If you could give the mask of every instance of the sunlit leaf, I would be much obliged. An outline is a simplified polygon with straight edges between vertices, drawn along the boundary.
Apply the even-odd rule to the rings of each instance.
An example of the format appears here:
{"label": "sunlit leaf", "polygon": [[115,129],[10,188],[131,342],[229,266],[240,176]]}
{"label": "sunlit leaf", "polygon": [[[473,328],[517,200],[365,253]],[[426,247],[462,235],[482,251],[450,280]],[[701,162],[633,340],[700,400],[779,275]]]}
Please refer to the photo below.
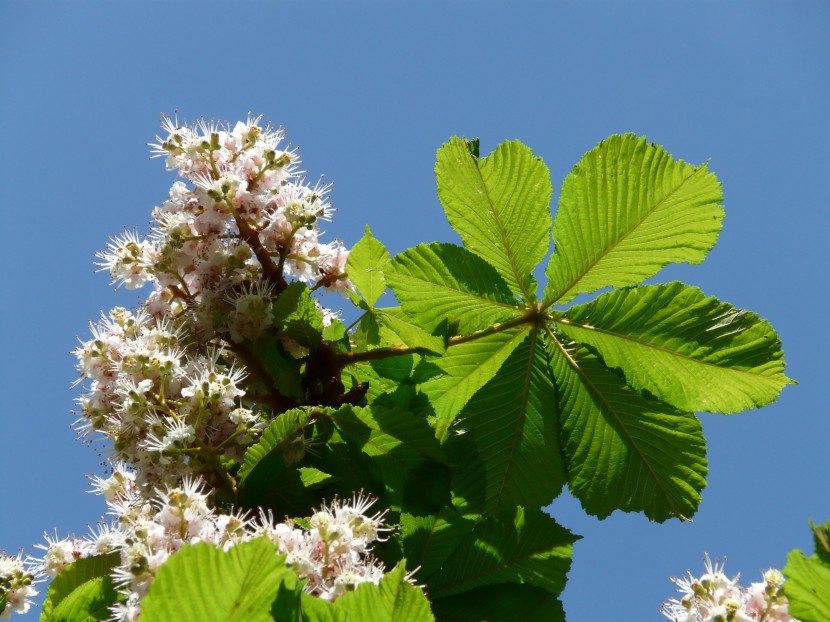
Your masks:
{"label": "sunlit leaf", "polygon": [[717,240],[723,215],[721,185],[705,165],[696,167],[674,159],[662,148],[632,134],[611,136],[585,155],[564,181],[553,228],[555,248],[546,271],[548,282],[545,292],[545,303],[565,303],[580,293],[592,292],[606,286],[625,286],[637,284],[655,274],[667,264],[677,262],[700,263]]}
{"label": "sunlit leaf", "polygon": [[518,505],[537,507],[549,504],[559,493],[566,479],[559,448],[555,389],[549,372],[544,345],[534,332],[514,350],[492,379],[475,394],[459,416],[457,426],[465,432],[447,442],[448,455],[458,463],[453,481],[453,490],[457,502],[467,510],[487,514],[502,508],[512,508]]}
{"label": "sunlit leaf", "polygon": [[396,256],[389,265],[387,280],[405,313],[429,332],[441,323],[448,320],[458,324],[460,334],[466,334],[521,315],[521,310],[516,307],[517,301],[503,280],[493,268],[479,257],[460,247],[449,244],[432,243],[419,245]]}
{"label": "sunlit leaf", "polygon": [[450,224],[458,232],[467,248],[493,265],[512,290],[527,301],[535,299],[535,285],[531,273],[549,250],[551,225],[550,204],[552,189],[549,172],[543,161],[534,155],[529,148],[517,141],[502,143],[493,153],[482,159],[477,158],[466,141],[454,137],[439,150],[435,169],[439,196]]}
{"label": "sunlit leaf", "polygon": [[645,286],[614,291],[604,294],[591,303],[570,308],[556,320],[562,331],[575,341],[589,345],[599,353],[607,365],[620,368],[632,388],[647,390],[662,400],[682,410],[730,413],[766,404],[775,400],[784,386],[790,382],[784,374],[784,364],[780,341],[772,327],[753,313],[738,309],[705,295],[696,288],[675,282],[664,285]]}
{"label": "sunlit leaf", "polygon": [[41,622],[69,622],[101,620],[108,620],[111,616],[109,609],[119,598],[109,574],[121,561],[118,552],[109,554],[93,556],[81,559],[71,564],[55,577],[50,586],[42,609]]}
{"label": "sunlit leaf", "polygon": [[434,366],[439,368],[443,373],[428,380],[419,387],[429,398],[435,420],[436,436],[443,441],[448,437],[450,428],[456,416],[476,392],[494,377],[509,355],[526,337],[527,331],[520,327],[489,335],[476,340],[452,346],[443,357],[435,361]]}
{"label": "sunlit leaf", "polygon": [[350,249],[347,261],[346,270],[349,278],[363,296],[369,306],[373,307],[386,289],[386,281],[383,270],[384,266],[389,262],[390,257],[383,244],[373,237],[367,225],[363,238]]}
{"label": "sunlit leaf", "polygon": [[565,346],[557,342],[550,348],[552,369],[559,397],[559,413],[569,489],[589,513],[604,518],[616,510],[644,512],[651,520],[663,521],[671,517],[690,518],[697,510],[707,471],[702,426],[693,413],[683,412],[659,401],[644,396],[625,386],[623,378],[607,368],[592,354],[573,345]]}
{"label": "sunlit leaf", "polygon": [[335,601],[335,608],[349,613],[349,622],[367,621],[376,622],[434,622],[435,618],[432,614],[429,603],[423,591],[406,580],[407,571],[403,564],[399,565],[387,572],[377,585],[366,583],[361,584],[356,590],[346,593]]}
{"label": "sunlit leaf", "polygon": [[174,554],[160,567],[147,595],[142,601],[141,622],[180,622],[184,620],[197,620],[201,622],[272,622],[271,608],[280,586],[286,584],[289,589],[295,589],[299,599],[300,588],[295,574],[284,565],[284,556],[277,555],[276,546],[264,536],[235,546],[225,552],[208,543],[186,546]]}

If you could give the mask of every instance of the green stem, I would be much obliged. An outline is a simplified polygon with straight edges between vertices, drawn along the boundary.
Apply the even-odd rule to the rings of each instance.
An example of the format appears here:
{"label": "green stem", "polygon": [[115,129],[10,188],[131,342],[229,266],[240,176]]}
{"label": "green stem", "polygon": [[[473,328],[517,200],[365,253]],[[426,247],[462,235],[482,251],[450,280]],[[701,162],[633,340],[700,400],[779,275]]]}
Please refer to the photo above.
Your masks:
{"label": "green stem", "polygon": [[[356,363],[412,354],[420,354],[429,353],[427,349],[420,347],[409,347],[394,346],[386,348],[381,348],[360,352],[341,352],[334,355],[335,364],[340,368]],[[538,324],[540,315],[537,309],[533,309],[524,315],[505,322],[493,325],[487,328],[467,335],[452,337],[447,340],[447,346],[450,347],[473,341],[526,324]]]}

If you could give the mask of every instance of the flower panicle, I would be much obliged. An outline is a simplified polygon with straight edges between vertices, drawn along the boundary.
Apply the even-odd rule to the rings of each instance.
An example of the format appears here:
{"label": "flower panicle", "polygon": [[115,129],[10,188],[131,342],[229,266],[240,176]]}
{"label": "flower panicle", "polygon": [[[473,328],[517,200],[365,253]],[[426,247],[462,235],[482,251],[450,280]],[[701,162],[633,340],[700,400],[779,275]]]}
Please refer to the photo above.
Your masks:
{"label": "flower panicle", "polygon": [[724,572],[726,560],[711,560],[707,552],[704,557],[704,573],[698,577],[688,571],[683,577],[670,579],[678,587],[679,597],[672,598],[662,605],[661,612],[670,622],[799,622],[789,614],[789,604],[783,590],[784,576],[777,569],[769,569],[763,573],[763,580],[744,588],[739,582],[740,574],[730,579]]}

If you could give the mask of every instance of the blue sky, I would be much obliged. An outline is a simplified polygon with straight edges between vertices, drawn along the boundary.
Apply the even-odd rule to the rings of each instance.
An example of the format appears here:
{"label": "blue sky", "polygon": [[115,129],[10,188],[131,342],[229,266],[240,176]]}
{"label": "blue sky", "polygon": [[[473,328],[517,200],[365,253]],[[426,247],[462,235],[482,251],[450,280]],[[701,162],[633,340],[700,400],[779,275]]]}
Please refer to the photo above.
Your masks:
{"label": "blue sky", "polygon": [[811,547],[806,519],[830,520],[827,385],[827,312],[830,149],[830,4],[823,2],[472,2],[224,3],[212,2],[0,2],[0,117],[4,122],[0,167],[5,234],[2,252],[2,375],[5,397],[0,406],[0,548],[14,551],[42,541],[43,530],[83,533],[105,510],[100,498],[87,494],[85,475],[100,471],[101,456],[74,439],[71,350],[102,309],[136,304],[135,292],[113,291],[92,266],[93,252],[125,227],[146,229],[150,208],[164,200],[173,176],[147,154],[162,112],[237,120],[251,111],[286,128],[312,179],[323,173],[334,183],[333,201],[338,211],[327,232],[352,246],[368,223],[393,254],[423,241],[457,241],[437,203],[433,170],[435,150],[452,135],[480,136],[484,153],[505,139],[521,139],[549,164],[555,189],[582,154],[611,133],[636,131],[692,164],[707,161],[724,185],[726,216],[722,237],[704,265],[667,268],[656,280],[680,279],[771,321],[783,339],[789,375],[797,380],[773,406],[735,416],[701,415],[709,445],[710,478],[693,523],[650,524],[643,516],[616,514],[603,522],[587,517],[568,495],[554,502],[553,515],[584,538],[576,546],[572,576],[563,598],[571,622],[658,620],[660,603],[673,593],[668,576],[701,567],[703,552],[728,559],[727,570],[756,581],[762,568],[784,565],[787,550]]}

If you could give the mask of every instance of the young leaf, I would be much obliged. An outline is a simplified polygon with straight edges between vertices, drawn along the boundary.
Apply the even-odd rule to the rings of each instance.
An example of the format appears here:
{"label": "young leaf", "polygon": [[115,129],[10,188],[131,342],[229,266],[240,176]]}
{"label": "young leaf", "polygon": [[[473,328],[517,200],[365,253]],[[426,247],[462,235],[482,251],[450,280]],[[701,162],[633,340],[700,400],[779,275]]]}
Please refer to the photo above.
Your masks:
{"label": "young leaf", "polygon": [[707,472],[702,426],[693,413],[682,412],[654,399],[650,399],[626,387],[623,378],[607,368],[590,352],[573,344],[563,345],[556,340],[551,348],[551,364],[558,395],[563,452],[569,477],[569,488],[589,513],[604,519],[615,510],[644,512],[651,520],[661,522],[671,517],[690,518],[696,511]]}
{"label": "young leaf", "polygon": [[456,416],[476,392],[493,378],[510,354],[526,337],[525,327],[517,327],[460,344],[452,346],[443,357],[434,362],[445,373],[431,378],[419,386],[420,390],[428,396],[435,419],[436,436],[442,441],[448,439],[450,427]]}
{"label": "young leaf", "polygon": [[431,577],[428,585],[430,596],[436,599],[464,592],[482,586],[516,582],[535,586],[558,596],[565,587],[566,575],[570,568],[573,543],[579,538],[557,524],[551,517],[540,510],[517,507],[498,516],[493,516],[479,524],[442,566],[441,570]]}
{"label": "young leaf", "polygon": [[663,285],[645,286],[608,292],[589,304],[572,307],[554,320],[567,337],[596,349],[607,365],[622,369],[628,385],[639,390],[647,390],[662,400],[682,410],[729,413],[767,404],[775,400],[784,386],[790,382],[784,374],[784,363],[779,340],[771,325],[753,313],[741,310],[704,295],[699,289],[676,282]]}
{"label": "young leaf", "polygon": [[334,604],[335,608],[347,612],[350,621],[395,622],[434,622],[435,619],[430,610],[430,605],[423,591],[406,580],[407,572],[404,564],[400,563],[393,569],[386,573],[377,585],[370,583],[363,583],[355,590],[347,593],[337,599]]}
{"label": "young leaf", "polygon": [[535,299],[532,271],[549,250],[551,225],[550,204],[552,192],[549,172],[543,161],[534,155],[529,148],[517,141],[502,143],[493,153],[482,159],[475,157],[464,139],[453,138],[438,151],[435,170],[439,197],[451,226],[458,232],[467,248],[493,265],[512,290],[527,301]]}
{"label": "young leaf", "polygon": [[356,287],[370,307],[373,307],[386,289],[386,281],[383,270],[385,265],[389,262],[390,257],[384,246],[372,236],[370,229],[366,226],[365,234],[358,243],[353,246],[347,258],[346,271],[350,280]]}
{"label": "young leaf", "polygon": [[74,562],[57,575],[50,585],[47,597],[44,603],[41,618],[42,622],[73,622],[77,620],[108,620],[111,615],[109,609],[117,600],[119,595],[114,588],[109,574],[121,561],[118,553],[105,554],[84,558]]}
{"label": "young leaf", "polygon": [[544,345],[533,330],[530,336],[513,351],[494,377],[474,395],[459,417],[459,425],[466,433],[448,441],[446,447],[450,459],[458,463],[453,480],[453,492],[464,511],[486,514],[520,505],[538,507],[550,503],[559,493],[566,479],[558,441],[557,417],[549,414],[556,401],[556,394],[550,374]]}
{"label": "young leaf", "polygon": [[545,304],[566,303],[580,293],[589,293],[606,286],[626,286],[636,284],[652,276],[670,262],[700,263],[717,240],[723,215],[721,185],[704,165],[696,167],[674,159],[660,147],[632,134],[611,136],[585,155],[567,177],[563,185],[553,229],[555,248],[546,270]]}
{"label": "young leaf", "polygon": [[389,265],[387,279],[405,313],[426,330],[430,332],[443,321],[458,322],[460,334],[466,334],[521,315],[521,310],[516,306],[518,302],[496,271],[486,262],[463,248],[449,244],[432,243],[419,245],[396,256]]}
{"label": "young leaf", "polygon": [[184,620],[198,620],[202,622],[272,622],[271,609],[281,584],[295,591],[299,599],[300,587],[295,574],[284,565],[284,556],[277,555],[276,546],[264,536],[238,545],[225,552],[208,543],[186,546],[174,554],[160,567],[147,595],[142,602],[141,622],[180,622]]}

